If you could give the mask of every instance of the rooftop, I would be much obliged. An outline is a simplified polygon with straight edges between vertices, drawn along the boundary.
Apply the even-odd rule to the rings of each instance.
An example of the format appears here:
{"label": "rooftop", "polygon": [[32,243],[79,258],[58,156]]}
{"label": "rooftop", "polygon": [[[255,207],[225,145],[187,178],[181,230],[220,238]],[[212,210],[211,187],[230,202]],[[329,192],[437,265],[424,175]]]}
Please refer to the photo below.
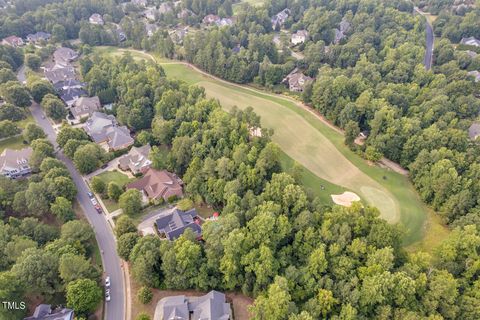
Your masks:
{"label": "rooftop", "polygon": [[169,213],[158,218],[155,223],[157,228],[160,233],[164,233],[168,240],[174,240],[181,236],[187,228],[190,228],[196,235],[198,238],[201,234],[201,226],[194,221],[197,216],[195,208],[185,212],[177,208]]}
{"label": "rooftop", "polygon": [[187,320],[191,319],[198,320],[227,320],[232,319],[230,304],[226,302],[225,294],[214,290],[205,295],[198,297],[187,297],[183,295],[166,297],[159,301],[155,311],[154,320]]}
{"label": "rooftop", "polygon": [[176,196],[180,197],[183,196],[183,192],[182,187],[183,182],[176,175],[165,170],[158,171],[160,170],[149,169],[145,174],[144,177],[127,185],[127,189],[131,189],[134,188],[138,190],[143,191],[149,198],[154,199],[162,198],[165,200],[172,196]]}
{"label": "rooftop", "polygon": [[39,304],[36,308],[33,315],[30,317],[24,318],[24,320],[74,320],[74,311],[70,309],[64,308],[52,309],[51,305],[43,304]]}
{"label": "rooftop", "polygon": [[0,155],[0,169],[1,171],[20,168],[21,167],[28,166],[28,162],[33,152],[31,148],[27,147],[19,150],[5,149]]}

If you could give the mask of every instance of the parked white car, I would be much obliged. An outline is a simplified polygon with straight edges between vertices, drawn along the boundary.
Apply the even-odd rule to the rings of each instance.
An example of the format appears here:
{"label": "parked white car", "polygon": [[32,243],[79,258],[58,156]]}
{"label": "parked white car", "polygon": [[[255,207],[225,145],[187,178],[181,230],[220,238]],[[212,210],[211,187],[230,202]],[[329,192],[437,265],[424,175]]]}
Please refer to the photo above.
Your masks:
{"label": "parked white car", "polygon": [[105,299],[107,302],[111,300],[110,293],[110,289],[106,289],[105,292]]}
{"label": "parked white car", "polygon": [[105,285],[106,287],[110,287],[110,278],[108,275],[105,279]]}

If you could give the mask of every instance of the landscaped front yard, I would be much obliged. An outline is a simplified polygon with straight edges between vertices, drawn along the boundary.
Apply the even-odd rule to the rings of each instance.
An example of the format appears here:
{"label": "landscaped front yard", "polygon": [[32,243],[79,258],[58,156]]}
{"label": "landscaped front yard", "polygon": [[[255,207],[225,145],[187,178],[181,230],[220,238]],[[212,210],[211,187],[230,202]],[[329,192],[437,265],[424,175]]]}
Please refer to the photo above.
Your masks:
{"label": "landscaped front yard", "polygon": [[[134,179],[129,178],[128,176],[118,171],[105,171],[95,177],[97,177],[104,181],[107,186],[110,182],[114,182],[123,188],[125,185],[133,181]],[[110,199],[102,199],[102,201],[109,213],[113,212],[119,209],[119,207],[118,202],[114,201]]]}
{"label": "landscaped front yard", "polygon": [[118,171],[105,171],[96,176],[104,181],[107,186],[110,182],[114,182],[118,184],[119,186],[124,187],[125,185],[133,180],[126,175]]}

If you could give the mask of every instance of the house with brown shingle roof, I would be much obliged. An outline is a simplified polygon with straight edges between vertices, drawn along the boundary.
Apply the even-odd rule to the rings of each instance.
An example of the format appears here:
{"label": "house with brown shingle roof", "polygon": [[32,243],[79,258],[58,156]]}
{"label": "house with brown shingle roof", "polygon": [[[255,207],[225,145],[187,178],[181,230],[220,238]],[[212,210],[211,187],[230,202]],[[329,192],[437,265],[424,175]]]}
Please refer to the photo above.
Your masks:
{"label": "house with brown shingle roof", "polygon": [[171,173],[165,170],[161,170],[161,171],[150,168],[142,178],[127,185],[126,189],[136,189],[143,193],[144,197],[153,200],[157,200],[161,198],[166,201],[170,198],[174,196],[181,198],[183,195],[183,181],[173,173]]}
{"label": "house with brown shingle roof", "polygon": [[13,47],[17,47],[25,45],[24,44],[24,42],[22,38],[15,36],[12,35],[12,36],[7,37],[2,40],[1,44]]}

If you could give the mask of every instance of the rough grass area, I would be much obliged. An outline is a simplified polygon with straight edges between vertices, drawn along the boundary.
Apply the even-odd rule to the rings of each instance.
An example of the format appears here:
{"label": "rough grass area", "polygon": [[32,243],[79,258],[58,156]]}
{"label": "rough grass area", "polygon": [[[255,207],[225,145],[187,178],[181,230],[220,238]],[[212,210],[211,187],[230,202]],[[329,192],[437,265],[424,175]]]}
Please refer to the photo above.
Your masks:
{"label": "rough grass area", "polygon": [[405,244],[411,244],[422,239],[425,234],[441,225],[434,221],[425,226],[427,215],[427,209],[420,199],[407,177],[401,175],[386,169],[370,165],[363,159],[347,148],[342,141],[344,136],[321,121],[309,111],[298,106],[294,102],[283,97],[227,83],[202,74],[190,67],[176,61],[164,62],[157,60],[165,70],[168,77],[180,79],[192,84],[196,84],[205,88],[208,97],[218,99],[226,110],[230,110],[234,106],[241,108],[252,107],[257,114],[261,116],[262,126],[274,129],[273,141],[277,143],[288,156],[298,162],[318,178],[327,181],[341,189],[347,189],[358,194],[364,202],[379,208],[382,218],[392,223],[400,223],[406,231],[404,240]]}
{"label": "rough grass area", "polygon": [[6,148],[11,149],[18,150],[26,147],[29,145],[24,144],[23,141],[23,137],[20,135],[12,137],[0,141],[0,153],[4,151]]}
{"label": "rough grass area", "polygon": [[412,245],[406,247],[407,251],[414,252],[418,251],[422,251],[432,253],[437,247],[440,244],[448,237],[450,231],[442,222],[440,217],[431,210],[429,210],[427,220],[424,227],[424,233],[425,235],[422,240],[412,244]]}

